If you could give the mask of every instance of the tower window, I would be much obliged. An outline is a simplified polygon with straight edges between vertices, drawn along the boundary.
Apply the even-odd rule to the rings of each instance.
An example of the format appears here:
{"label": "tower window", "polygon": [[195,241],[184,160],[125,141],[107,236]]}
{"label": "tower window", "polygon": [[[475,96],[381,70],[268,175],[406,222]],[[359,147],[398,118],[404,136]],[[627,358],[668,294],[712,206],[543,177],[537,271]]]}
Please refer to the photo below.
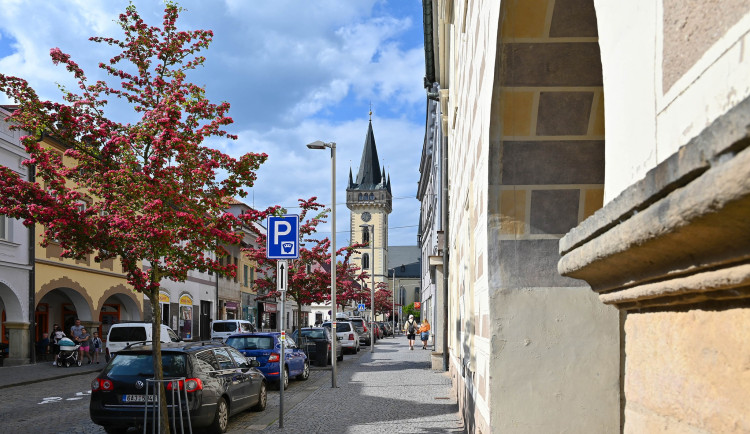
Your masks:
{"label": "tower window", "polygon": [[370,193],[369,198],[369,200],[373,201],[374,199],[375,201],[375,197],[374,193]]}
{"label": "tower window", "polygon": [[369,243],[370,239],[369,228],[365,227],[366,228],[362,228],[362,235],[363,243]]}
{"label": "tower window", "polygon": [[369,254],[365,253],[362,257],[362,268],[365,269],[369,269],[370,267],[369,261],[370,262]]}
{"label": "tower window", "polygon": [[362,193],[359,193],[358,197],[358,201],[362,201],[363,200],[363,196]]}

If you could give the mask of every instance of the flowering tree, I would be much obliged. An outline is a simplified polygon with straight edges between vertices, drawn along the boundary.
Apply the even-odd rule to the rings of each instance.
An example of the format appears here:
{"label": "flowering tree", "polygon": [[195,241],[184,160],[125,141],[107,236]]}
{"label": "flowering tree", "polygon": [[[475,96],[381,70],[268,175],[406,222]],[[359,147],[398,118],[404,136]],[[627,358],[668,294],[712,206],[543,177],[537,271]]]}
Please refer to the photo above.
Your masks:
{"label": "flowering tree", "polygon": [[[375,310],[375,315],[383,315],[387,313],[391,313],[393,305],[392,302],[392,293],[387,282],[380,282],[376,284],[374,296]],[[369,297],[368,299],[368,307],[369,305]]]}
{"label": "flowering tree", "polygon": [[[148,26],[132,4],[118,17],[124,39],[95,37],[90,40],[112,46],[121,51],[107,62],[98,64],[119,86],[113,88],[105,81],[88,82],[83,70],[58,48],[50,50],[54,64],[63,64],[78,82],[76,92],[63,90],[63,103],[42,101],[24,79],[0,74],[0,90],[18,103],[8,120],[27,134],[21,138],[30,157],[24,164],[35,167],[37,181],[25,181],[8,168],[0,167],[0,214],[23,219],[26,225],[43,224],[43,244],[53,241],[61,245],[63,257],[80,258],[93,253],[96,262],[119,257],[131,286],[152,300],[154,377],[161,379],[159,281],[165,278],[184,282],[190,269],[233,275],[234,264],[223,265],[214,258],[224,253],[223,245],[240,243],[233,229],[238,221],[225,211],[229,198],[246,195],[242,188],[253,185],[257,168],[268,156],[250,153],[236,159],[201,144],[209,137],[237,138],[223,129],[233,121],[227,115],[229,103],[213,104],[206,99],[204,89],[186,81],[186,72],[203,64],[205,58],[197,54],[208,46],[214,34],[207,30],[179,31],[176,24],[180,10],[175,4],[166,3],[162,27]],[[134,124],[118,122],[104,115],[108,97],[116,97],[129,104],[140,119]]]}
{"label": "flowering tree", "polygon": [[[318,303],[330,302],[331,266],[331,242],[328,238],[318,239],[314,238],[318,224],[326,221],[328,209],[311,216],[324,206],[316,202],[317,197],[306,200],[299,199],[300,209],[300,251],[298,260],[289,261],[287,290],[286,294],[300,306]],[[257,275],[262,277],[255,280],[259,293],[264,295],[258,298],[273,298],[282,295],[277,291],[276,274],[277,260],[266,258],[266,233],[261,227],[269,215],[280,215],[284,212],[278,205],[262,211],[251,210],[240,216],[257,235],[256,246],[243,249],[246,255],[257,264]],[[338,248],[336,256],[343,259],[336,264],[337,305],[345,302],[360,290],[355,280],[368,277],[365,273],[360,272],[359,268],[351,264],[351,257],[364,244],[355,244]],[[297,324],[301,324],[301,308],[298,312]]]}

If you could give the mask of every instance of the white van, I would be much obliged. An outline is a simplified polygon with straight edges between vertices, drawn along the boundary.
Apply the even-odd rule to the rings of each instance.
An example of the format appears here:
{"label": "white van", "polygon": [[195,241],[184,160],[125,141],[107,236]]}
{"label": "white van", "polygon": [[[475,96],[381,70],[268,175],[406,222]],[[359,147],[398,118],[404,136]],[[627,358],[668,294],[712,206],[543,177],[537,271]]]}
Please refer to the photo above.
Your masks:
{"label": "white van", "polygon": [[[129,323],[120,323],[111,325],[107,335],[105,360],[109,361],[111,357],[115,356],[117,352],[123,349],[128,345],[139,342],[151,342],[152,338],[152,324],[145,322],[133,322]],[[164,343],[183,341],[173,330],[166,325],[161,324],[160,335],[160,341]]]}
{"label": "white van", "polygon": [[228,336],[240,333],[248,333],[255,332],[256,330],[252,323],[246,320],[216,320],[211,323],[211,339],[216,340],[225,341]]}

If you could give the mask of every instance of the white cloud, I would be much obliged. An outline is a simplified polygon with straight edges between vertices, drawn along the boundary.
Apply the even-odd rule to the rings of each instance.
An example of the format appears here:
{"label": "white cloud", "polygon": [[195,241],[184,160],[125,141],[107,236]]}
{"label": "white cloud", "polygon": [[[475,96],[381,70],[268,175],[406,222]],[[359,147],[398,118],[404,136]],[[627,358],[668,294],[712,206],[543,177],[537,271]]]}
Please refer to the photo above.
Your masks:
{"label": "white cloud", "polygon": [[[337,202],[344,203],[350,165],[356,176],[367,129],[367,108],[371,100],[375,114],[373,124],[379,154],[391,177],[394,197],[409,197],[395,200],[390,226],[415,226],[418,222],[418,206],[415,194],[423,132],[424,91],[422,87],[424,56],[420,41],[405,40],[403,36],[421,26],[421,16],[394,16],[385,0],[276,0],[267,2],[182,0],[181,29],[212,29],[215,35],[204,66],[188,77],[205,88],[213,102],[230,101],[239,141],[213,140],[209,144],[234,155],[250,151],[269,153],[269,161],[259,170],[259,179],[253,191],[257,208],[275,204],[295,205],[297,199],[318,195],[323,202],[330,203],[330,158],[325,152],[308,150],[304,144],[317,140],[337,141]],[[44,0],[0,0],[0,53],[13,53],[0,58],[0,72],[25,77],[43,98],[60,100],[56,81],[70,87],[74,84],[63,67],[51,65],[49,49],[56,46],[71,54],[93,80],[103,78],[96,64],[113,56],[112,47],[87,41],[90,36],[122,37],[116,19],[129,3],[123,0],[71,0],[59,2]],[[161,25],[163,4],[149,0],[135,0],[139,11],[149,24]],[[348,211],[344,204],[338,206],[338,230],[348,229]],[[405,239],[415,243],[416,228],[410,228]],[[0,104],[8,100],[0,94]],[[252,205],[252,195],[245,200]]]}

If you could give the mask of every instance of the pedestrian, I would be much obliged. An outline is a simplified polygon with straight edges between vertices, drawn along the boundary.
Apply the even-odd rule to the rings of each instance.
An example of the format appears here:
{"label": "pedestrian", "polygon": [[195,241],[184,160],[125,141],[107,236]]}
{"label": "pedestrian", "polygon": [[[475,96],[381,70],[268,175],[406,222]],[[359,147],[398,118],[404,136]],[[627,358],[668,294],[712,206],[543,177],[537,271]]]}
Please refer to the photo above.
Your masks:
{"label": "pedestrian", "polygon": [[99,337],[97,332],[95,331],[92,338],[90,342],[90,347],[91,355],[93,355],[93,359],[96,364],[100,363],[99,359],[102,347],[102,341]]}
{"label": "pedestrian", "polygon": [[409,319],[404,323],[404,331],[407,335],[407,338],[409,342],[410,350],[414,349],[415,334],[417,333],[418,325],[414,319],[414,315],[409,315]]}
{"label": "pedestrian", "polygon": [[420,336],[423,344],[423,349],[426,350],[427,348],[427,344],[429,337],[431,327],[427,319],[425,319],[419,329]]}
{"label": "pedestrian", "polygon": [[47,361],[47,354],[49,353],[50,341],[48,333],[44,332],[41,339],[37,342],[37,360],[42,360]]}
{"label": "pedestrian", "polygon": [[54,324],[53,329],[51,336],[52,344],[52,349],[54,357],[53,360],[53,365],[56,365],[56,357],[60,350],[60,346],[59,344],[60,340],[66,337],[65,333],[63,331],[58,324]]}
{"label": "pedestrian", "polygon": [[90,354],[89,354],[91,335],[87,332],[85,328],[82,327],[80,336],[75,339],[79,346],[79,359],[82,364],[83,360],[84,353],[88,360],[88,364],[92,363]]}
{"label": "pedestrian", "polygon": [[70,338],[77,344],[79,344],[79,360],[83,361],[83,351],[80,345],[80,338],[84,327],[81,323],[80,319],[76,318],[73,326],[71,326],[70,334]]}

